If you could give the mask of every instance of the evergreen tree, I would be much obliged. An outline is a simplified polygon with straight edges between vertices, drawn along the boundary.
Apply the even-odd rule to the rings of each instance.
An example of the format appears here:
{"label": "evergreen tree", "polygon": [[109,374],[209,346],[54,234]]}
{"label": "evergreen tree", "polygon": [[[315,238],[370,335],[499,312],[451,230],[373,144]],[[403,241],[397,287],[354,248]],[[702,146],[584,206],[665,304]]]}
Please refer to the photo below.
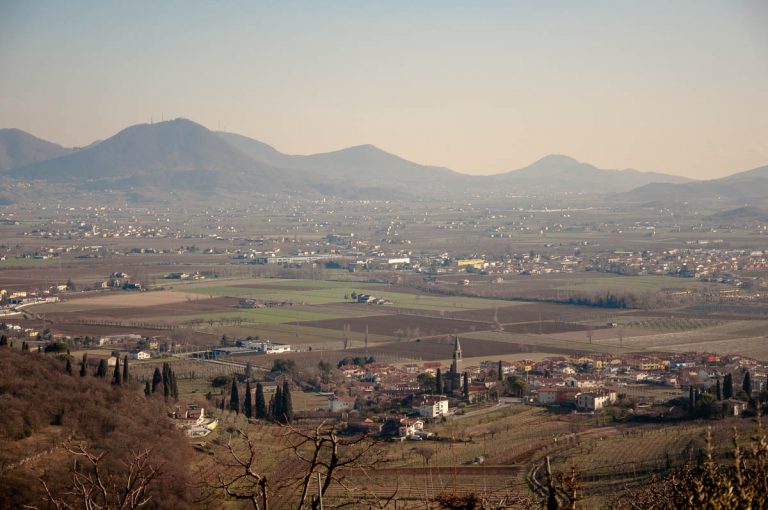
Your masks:
{"label": "evergreen tree", "polygon": [[435,383],[435,393],[438,394],[442,394],[443,392],[443,381],[442,377],[441,370],[438,368],[436,372]]}
{"label": "evergreen tree", "polygon": [[724,376],[723,395],[726,400],[733,398],[733,381],[732,374],[729,373]]}
{"label": "evergreen tree", "polygon": [[249,419],[253,417],[252,398],[251,394],[250,381],[246,381],[245,398],[244,402],[243,411],[245,415]]}
{"label": "evergreen tree", "polygon": [[689,386],[689,413],[692,417],[695,411],[695,395],[693,386]]}
{"label": "evergreen tree", "polygon": [[498,372],[497,377],[500,382],[503,380],[502,360],[499,360],[498,365]]}
{"label": "evergreen tree", "polygon": [[716,382],[716,397],[717,401],[723,400],[722,399],[722,393],[720,379],[718,378]]}
{"label": "evergreen tree", "polygon": [[170,372],[171,390],[171,395],[175,401],[178,401],[178,393],[177,378],[175,373],[172,369]]}
{"label": "evergreen tree", "polygon": [[270,399],[266,419],[272,421],[274,420],[275,402],[275,394],[273,394]]}
{"label": "evergreen tree", "polygon": [[26,341],[23,341],[22,343],[21,350],[24,352],[29,350],[29,347]]}
{"label": "evergreen tree", "polygon": [[747,397],[751,399],[752,395],[752,386],[750,372],[746,370],[744,377],[742,385],[742,389],[743,389],[747,396]]}
{"label": "evergreen tree", "polygon": [[469,398],[469,385],[468,372],[465,371],[463,375],[463,393],[464,399],[468,400]]}
{"label": "evergreen tree", "polygon": [[162,373],[161,378],[162,376],[163,392],[164,398],[167,399],[171,394],[171,386],[170,367],[170,363],[164,362],[162,366]]}
{"label": "evergreen tree", "polygon": [[120,357],[116,355],[115,360],[115,367],[113,376],[113,380],[112,384],[115,385],[120,385],[121,383],[120,361]]}
{"label": "evergreen tree", "polygon": [[263,389],[263,385],[261,383],[257,383],[256,387],[255,402],[255,417],[258,419],[267,419],[268,410],[266,406],[265,398]]}
{"label": "evergreen tree", "polygon": [[146,397],[149,397],[152,391],[151,389],[150,382],[148,379],[145,383],[144,393]]}
{"label": "evergreen tree", "polygon": [[86,368],[87,366],[87,353],[83,353],[80,369],[80,376],[82,377],[86,376],[87,372]]}
{"label": "evergreen tree", "polygon": [[0,346],[7,346],[8,344],[8,337],[4,334],[2,335],[0,335]]}
{"label": "evergreen tree", "polygon": [[287,382],[283,382],[282,398],[283,402],[281,406],[282,416],[282,423],[289,424],[293,421],[293,412],[292,399],[289,386]]}
{"label": "evergreen tree", "polygon": [[72,366],[71,361],[69,357],[67,357],[66,361],[66,365],[65,369],[68,374],[71,375],[73,374]]}
{"label": "evergreen tree", "polygon": [[162,376],[159,368],[156,367],[153,374],[151,390],[153,394],[154,393],[158,391],[159,387],[162,382]]}
{"label": "evergreen tree", "polygon": [[280,422],[282,418],[283,414],[282,407],[283,402],[281,386],[277,386],[274,396],[270,411],[271,417],[273,421]]}
{"label": "evergreen tree", "polygon": [[107,369],[108,367],[107,362],[105,359],[101,359],[98,366],[96,373],[96,377],[105,378],[107,373]]}
{"label": "evergreen tree", "polygon": [[230,411],[234,411],[235,413],[239,414],[240,409],[240,405],[237,385],[235,379],[233,379],[232,384],[231,390],[230,403],[229,407]]}
{"label": "evergreen tree", "polygon": [[123,361],[123,372],[122,377],[123,383],[127,383],[129,379],[128,366],[128,355],[125,355]]}

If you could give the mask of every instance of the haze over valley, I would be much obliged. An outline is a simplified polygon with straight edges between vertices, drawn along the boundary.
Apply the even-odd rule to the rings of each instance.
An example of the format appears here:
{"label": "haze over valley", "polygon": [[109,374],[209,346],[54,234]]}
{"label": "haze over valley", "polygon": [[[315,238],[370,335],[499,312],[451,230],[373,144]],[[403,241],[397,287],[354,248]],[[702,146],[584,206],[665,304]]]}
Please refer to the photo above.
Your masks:
{"label": "haze over valley", "polygon": [[147,2],[60,2],[0,1],[0,435],[0,508],[95,510],[314,510],[326,508],[413,510],[767,508],[768,437],[760,421],[768,408],[768,172],[768,6],[764,1],[526,2]]}

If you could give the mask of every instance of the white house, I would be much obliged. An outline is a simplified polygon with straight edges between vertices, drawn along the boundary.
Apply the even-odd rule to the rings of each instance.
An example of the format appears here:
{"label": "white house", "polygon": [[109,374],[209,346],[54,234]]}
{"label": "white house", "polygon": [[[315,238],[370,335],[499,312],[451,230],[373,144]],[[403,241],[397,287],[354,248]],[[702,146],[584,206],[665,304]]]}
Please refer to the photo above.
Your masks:
{"label": "white house", "polygon": [[404,418],[401,422],[399,429],[399,435],[402,437],[409,437],[419,435],[424,429],[424,422],[418,419],[414,419]]}
{"label": "white house", "polygon": [[338,412],[350,410],[354,408],[355,400],[357,400],[353,397],[341,396],[332,395],[334,396],[329,397],[328,403],[330,412]]}
{"label": "white house", "polygon": [[242,347],[247,349],[259,351],[268,354],[280,353],[287,352],[291,352],[291,346],[283,344],[274,344],[269,341],[261,342],[248,341],[242,343]]}
{"label": "white house", "polygon": [[425,397],[418,406],[419,415],[423,417],[432,418],[440,416],[446,416],[449,410],[448,401],[446,398],[437,396],[438,397]]}
{"label": "white house", "polygon": [[591,411],[602,409],[605,405],[616,401],[616,392],[612,390],[597,390],[592,392],[582,393],[577,396],[577,407],[584,410]]}
{"label": "white house", "polygon": [[145,351],[137,351],[139,352],[129,354],[130,359],[139,360],[146,360],[151,358],[151,354],[149,352]]}

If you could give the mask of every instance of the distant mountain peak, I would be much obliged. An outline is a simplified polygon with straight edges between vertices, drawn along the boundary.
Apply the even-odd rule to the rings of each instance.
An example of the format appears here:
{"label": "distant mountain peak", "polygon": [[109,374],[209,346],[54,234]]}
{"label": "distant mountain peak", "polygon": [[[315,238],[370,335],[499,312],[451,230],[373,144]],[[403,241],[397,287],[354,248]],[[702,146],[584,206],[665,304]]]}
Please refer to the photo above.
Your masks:
{"label": "distant mountain peak", "polygon": [[7,129],[0,129],[0,171],[5,171],[13,168],[51,159],[71,153],[72,150],[39,138],[24,131],[12,127]]}
{"label": "distant mountain peak", "polygon": [[574,164],[582,164],[579,161],[567,155],[559,154],[550,154],[541,158],[532,164],[535,165],[541,163]]}

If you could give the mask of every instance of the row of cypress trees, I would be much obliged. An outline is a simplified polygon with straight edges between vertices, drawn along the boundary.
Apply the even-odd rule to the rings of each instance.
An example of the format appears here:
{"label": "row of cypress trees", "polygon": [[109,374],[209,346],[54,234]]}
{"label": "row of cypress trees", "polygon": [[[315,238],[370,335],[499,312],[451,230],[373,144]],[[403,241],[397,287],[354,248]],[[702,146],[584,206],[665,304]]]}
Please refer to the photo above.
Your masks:
{"label": "row of cypress trees", "polygon": [[[124,355],[122,363],[122,370],[120,357],[116,355],[116,361],[112,379],[112,385],[119,385],[127,383],[130,377],[129,375],[128,356]],[[106,378],[108,369],[108,364],[106,359],[101,359],[93,376],[101,378]],[[80,363],[79,377],[85,377],[88,373],[87,367],[88,365],[88,354],[84,352]],[[71,359],[68,355],[66,361],[65,370],[68,374],[73,375],[73,369]]]}
{"label": "row of cypress trees", "polygon": [[144,392],[147,397],[159,391],[162,384],[162,389],[163,395],[166,400],[171,396],[174,400],[178,400],[178,391],[177,378],[175,373],[168,362],[164,362],[162,365],[162,371],[156,367],[152,378],[151,385],[149,380],[146,380]]}
{"label": "row of cypress trees", "polygon": [[[250,381],[246,381],[245,396],[242,407],[243,414],[248,418],[253,418],[273,421],[284,424],[292,423],[294,414],[290,389],[287,381],[283,383],[282,387],[278,386],[274,394],[271,398],[268,407],[265,398],[263,385],[257,382],[254,396],[251,390]],[[241,411],[239,391],[236,381],[233,379],[230,394],[229,410],[238,413]]]}

